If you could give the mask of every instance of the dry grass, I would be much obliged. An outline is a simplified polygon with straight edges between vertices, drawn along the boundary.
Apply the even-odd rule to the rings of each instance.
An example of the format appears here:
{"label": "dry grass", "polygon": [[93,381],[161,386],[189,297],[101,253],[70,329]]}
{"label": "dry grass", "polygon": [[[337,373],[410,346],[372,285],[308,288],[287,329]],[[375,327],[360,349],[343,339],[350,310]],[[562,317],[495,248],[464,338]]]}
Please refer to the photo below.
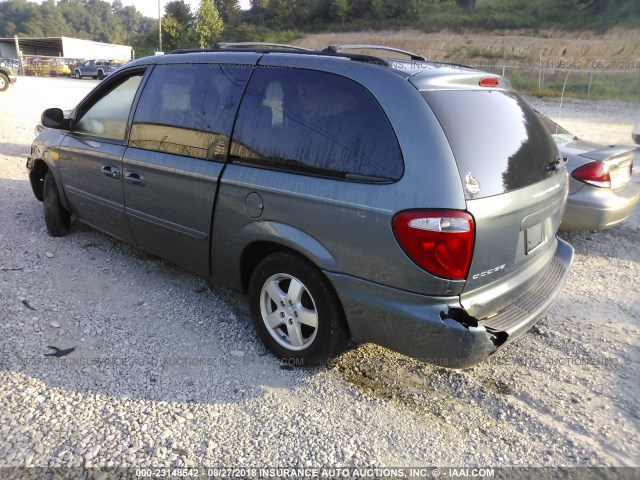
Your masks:
{"label": "dry grass", "polygon": [[[310,34],[297,41],[298,45],[311,48],[322,48],[330,44],[382,44],[416,52],[431,60],[453,62],[475,63],[488,60],[497,64],[517,65],[528,61],[548,63],[552,66],[559,65],[561,61],[572,63],[580,68],[587,68],[593,66],[593,62],[604,61],[610,63],[602,64],[601,68],[618,69],[613,67],[618,66],[629,68],[632,62],[640,62],[640,29],[614,29],[604,33],[547,31],[534,32],[522,31],[509,31],[476,33],[468,32],[462,34],[449,32],[427,33],[410,29],[395,30]],[[634,68],[639,73],[640,68]]]}

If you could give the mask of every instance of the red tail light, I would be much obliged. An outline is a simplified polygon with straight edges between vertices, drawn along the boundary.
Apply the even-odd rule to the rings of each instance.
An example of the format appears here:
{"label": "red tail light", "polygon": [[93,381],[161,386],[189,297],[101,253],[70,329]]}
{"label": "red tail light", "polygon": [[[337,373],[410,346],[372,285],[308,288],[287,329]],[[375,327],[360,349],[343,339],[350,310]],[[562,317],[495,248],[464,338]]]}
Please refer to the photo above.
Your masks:
{"label": "red tail light", "polygon": [[593,161],[574,170],[571,174],[573,178],[582,182],[598,187],[607,188],[611,188],[611,178],[606,164],[600,161]]}
{"label": "red tail light", "polygon": [[499,81],[497,78],[493,77],[484,77],[479,81],[479,85],[483,87],[496,87],[499,85]]}
{"label": "red tail light", "polygon": [[450,279],[465,279],[467,275],[471,261],[474,243],[475,225],[473,218],[470,214],[462,211],[440,210],[441,211],[408,211],[397,214],[393,220],[393,230],[398,242],[405,252],[415,263],[428,272],[439,277]]}

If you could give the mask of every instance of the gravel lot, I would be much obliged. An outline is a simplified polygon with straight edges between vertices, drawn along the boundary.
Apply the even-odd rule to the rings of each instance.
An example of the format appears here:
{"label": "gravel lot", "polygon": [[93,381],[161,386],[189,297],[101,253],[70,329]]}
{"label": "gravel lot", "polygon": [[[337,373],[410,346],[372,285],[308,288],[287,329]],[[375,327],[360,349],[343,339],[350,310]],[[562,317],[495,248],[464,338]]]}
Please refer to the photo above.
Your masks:
{"label": "gravel lot", "polygon": [[[460,372],[427,365],[372,345],[355,347],[327,368],[291,369],[268,354],[254,335],[243,295],[224,289],[77,223],[67,238],[50,238],[45,230],[41,203],[32,196],[24,165],[39,113],[50,105],[69,109],[97,83],[90,80],[23,78],[0,96],[0,408],[0,466],[225,466],[229,467],[416,466],[640,466],[640,210],[624,224],[606,232],[562,234],[576,247],[575,265],[560,300],[534,329],[482,365]],[[630,143],[630,129],[640,116],[639,104],[564,100],[561,123],[579,136],[607,143]],[[558,101],[530,99],[538,109],[558,120]],[[77,350],[60,360],[44,356],[49,345]]]}

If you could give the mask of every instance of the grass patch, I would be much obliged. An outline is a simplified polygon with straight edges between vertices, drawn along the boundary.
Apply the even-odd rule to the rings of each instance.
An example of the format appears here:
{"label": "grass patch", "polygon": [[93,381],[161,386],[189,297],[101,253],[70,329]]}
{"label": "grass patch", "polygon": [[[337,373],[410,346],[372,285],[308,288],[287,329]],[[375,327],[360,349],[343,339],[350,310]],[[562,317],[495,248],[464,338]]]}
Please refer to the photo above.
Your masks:
{"label": "grass patch", "polygon": [[640,72],[618,73],[604,73],[572,72],[560,71],[551,72],[546,70],[540,78],[538,70],[516,70],[506,72],[506,77],[510,80],[514,89],[523,94],[538,96],[558,97],[562,95],[564,87],[564,96],[568,97],[597,100],[602,99],[612,99],[640,102]]}

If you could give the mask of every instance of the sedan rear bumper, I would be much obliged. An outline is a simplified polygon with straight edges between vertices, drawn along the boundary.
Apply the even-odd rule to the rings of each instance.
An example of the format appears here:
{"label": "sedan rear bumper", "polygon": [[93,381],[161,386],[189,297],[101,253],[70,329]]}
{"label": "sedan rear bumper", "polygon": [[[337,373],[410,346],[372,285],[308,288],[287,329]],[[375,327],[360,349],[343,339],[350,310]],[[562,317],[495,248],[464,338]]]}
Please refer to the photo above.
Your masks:
{"label": "sedan rear bumper", "polygon": [[559,238],[554,258],[529,289],[496,315],[487,320],[479,320],[468,315],[461,306],[458,297],[430,297],[387,287],[344,275],[325,272],[339,294],[353,339],[360,343],[371,342],[432,364],[453,368],[468,368],[480,362],[531,328],[545,313],[561,292],[566,281],[573,257],[573,247]]}
{"label": "sedan rear bumper", "polygon": [[566,209],[560,226],[560,230],[599,230],[612,227],[624,221],[631,213],[640,200],[640,190],[634,183],[630,183],[621,190],[616,191],[606,188],[602,188],[585,185],[576,192],[568,196]]}

